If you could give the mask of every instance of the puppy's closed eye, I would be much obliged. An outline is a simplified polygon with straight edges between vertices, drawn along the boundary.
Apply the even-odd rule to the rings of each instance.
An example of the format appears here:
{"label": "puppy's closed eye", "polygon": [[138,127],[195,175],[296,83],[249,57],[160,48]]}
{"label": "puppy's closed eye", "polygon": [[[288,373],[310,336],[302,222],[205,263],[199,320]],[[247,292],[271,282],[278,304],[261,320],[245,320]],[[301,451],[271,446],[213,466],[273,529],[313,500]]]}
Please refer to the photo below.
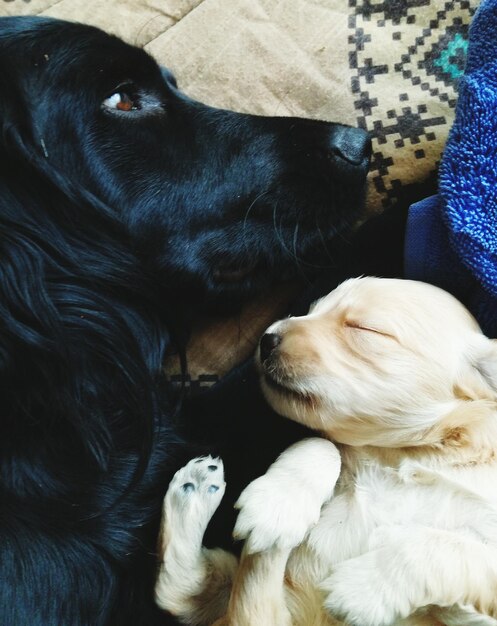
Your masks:
{"label": "puppy's closed eye", "polygon": [[377,335],[382,336],[387,338],[396,339],[396,337],[390,333],[386,332],[386,331],[369,325],[365,323],[358,322],[351,320],[346,320],[344,323],[344,327],[362,331],[373,333]]}

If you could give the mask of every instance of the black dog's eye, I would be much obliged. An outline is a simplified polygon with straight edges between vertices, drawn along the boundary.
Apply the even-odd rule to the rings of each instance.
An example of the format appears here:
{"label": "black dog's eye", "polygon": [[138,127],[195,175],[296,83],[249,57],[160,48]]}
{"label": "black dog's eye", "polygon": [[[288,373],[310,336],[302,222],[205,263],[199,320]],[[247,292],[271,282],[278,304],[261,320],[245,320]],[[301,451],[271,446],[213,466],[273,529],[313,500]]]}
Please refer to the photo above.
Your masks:
{"label": "black dog's eye", "polygon": [[139,118],[150,115],[163,115],[165,112],[165,104],[159,94],[152,91],[146,90],[130,82],[126,82],[120,84],[111,91],[108,92],[109,95],[102,101],[101,108],[105,111],[119,117]]}
{"label": "black dog's eye", "polygon": [[139,109],[140,108],[138,99],[131,96],[130,94],[123,91],[117,91],[103,101],[103,106],[109,109],[121,111],[126,112]]}

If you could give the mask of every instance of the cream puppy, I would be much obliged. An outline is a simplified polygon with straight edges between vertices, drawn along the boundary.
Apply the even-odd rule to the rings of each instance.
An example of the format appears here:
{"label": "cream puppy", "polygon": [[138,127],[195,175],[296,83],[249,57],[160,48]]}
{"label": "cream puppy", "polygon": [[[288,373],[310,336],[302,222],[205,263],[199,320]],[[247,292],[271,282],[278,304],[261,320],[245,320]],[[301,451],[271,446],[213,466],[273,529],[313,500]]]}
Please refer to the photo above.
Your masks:
{"label": "cream puppy", "polygon": [[486,338],[465,308],[450,295],[430,285],[410,281],[364,278],[349,280],[313,305],[308,315],[274,323],[262,339],[259,356],[261,383],[267,400],[278,413],[316,429],[323,437],[309,438],[286,450],[263,476],[251,483],[240,496],[235,536],[246,540],[240,562],[227,552],[202,548],[203,532],[225,489],[220,459],[196,458],[176,474],[165,497],[160,546],[161,561],[156,588],[157,603],[189,624],[244,626],[372,626],[497,625],[497,341]]}

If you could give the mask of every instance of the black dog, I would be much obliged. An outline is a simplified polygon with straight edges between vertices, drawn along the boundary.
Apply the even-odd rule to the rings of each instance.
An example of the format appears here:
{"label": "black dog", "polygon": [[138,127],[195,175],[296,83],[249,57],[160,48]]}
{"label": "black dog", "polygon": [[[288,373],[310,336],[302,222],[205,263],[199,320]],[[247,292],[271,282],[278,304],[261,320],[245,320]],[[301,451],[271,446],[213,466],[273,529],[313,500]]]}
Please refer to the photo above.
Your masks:
{"label": "black dog", "polygon": [[143,52],[91,27],[37,18],[2,18],[0,24],[0,622],[4,626],[151,626],[166,623],[153,606],[154,548],[161,499],[172,471],[189,452],[172,431],[176,410],[160,376],[165,349],[179,332],[190,307],[227,309],[325,254],[329,241],[355,219],[361,207],[370,146],[365,132],[339,125],[293,119],[262,118],[209,108],[181,95],[171,75]]}

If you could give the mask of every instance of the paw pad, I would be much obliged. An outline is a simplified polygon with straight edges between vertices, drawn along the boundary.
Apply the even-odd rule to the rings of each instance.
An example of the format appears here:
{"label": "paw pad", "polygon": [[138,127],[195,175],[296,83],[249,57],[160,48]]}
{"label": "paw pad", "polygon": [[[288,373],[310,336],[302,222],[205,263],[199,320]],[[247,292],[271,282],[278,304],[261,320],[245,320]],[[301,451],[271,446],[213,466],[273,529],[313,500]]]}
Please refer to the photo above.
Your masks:
{"label": "paw pad", "polygon": [[225,487],[223,463],[220,459],[208,456],[194,459],[176,473],[170,484],[165,500],[165,505],[168,517],[179,518],[178,523],[187,525],[195,520],[203,526],[207,523],[219,504],[224,494]]}

